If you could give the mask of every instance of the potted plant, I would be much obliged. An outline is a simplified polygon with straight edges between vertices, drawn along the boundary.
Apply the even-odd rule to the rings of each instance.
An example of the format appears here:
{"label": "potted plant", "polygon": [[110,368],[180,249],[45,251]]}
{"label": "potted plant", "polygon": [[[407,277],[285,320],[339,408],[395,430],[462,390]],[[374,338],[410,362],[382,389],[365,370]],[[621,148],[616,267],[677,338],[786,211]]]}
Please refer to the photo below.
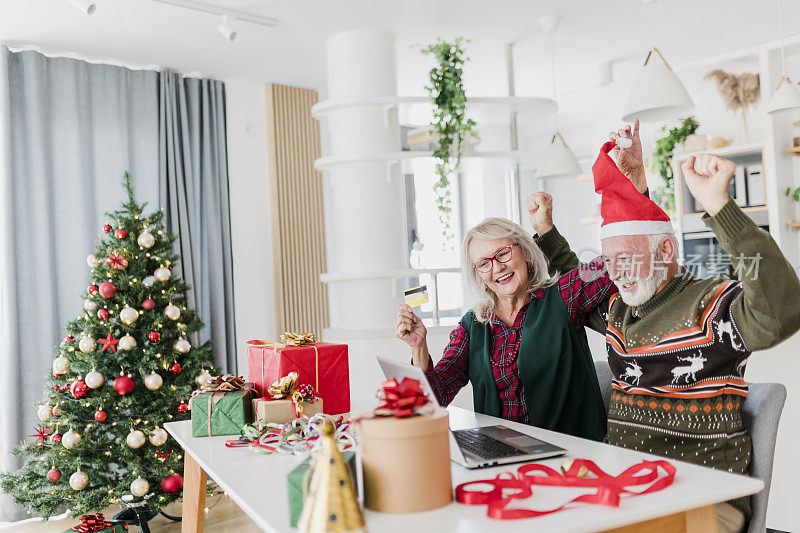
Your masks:
{"label": "potted plant", "polygon": [[421,50],[424,55],[433,55],[437,62],[429,72],[429,83],[426,88],[433,105],[433,118],[431,124],[431,133],[438,137],[438,146],[433,155],[436,160],[435,171],[438,178],[434,185],[435,200],[445,242],[452,242],[454,235],[451,225],[452,201],[450,194],[451,176],[458,171],[461,159],[463,142],[468,135],[473,135],[474,121],[466,116],[466,106],[467,100],[463,85],[463,66],[469,59],[465,54],[463,46],[467,41],[460,36],[451,42],[440,39]]}
{"label": "potted plant", "polygon": [[693,116],[689,116],[681,121],[680,126],[670,129],[668,125],[664,125],[661,130],[667,135],[657,140],[651,162],[651,169],[661,177],[663,184],[652,189],[653,199],[669,213],[673,213],[675,209],[674,177],[671,162],[675,148],[697,131],[699,124]]}

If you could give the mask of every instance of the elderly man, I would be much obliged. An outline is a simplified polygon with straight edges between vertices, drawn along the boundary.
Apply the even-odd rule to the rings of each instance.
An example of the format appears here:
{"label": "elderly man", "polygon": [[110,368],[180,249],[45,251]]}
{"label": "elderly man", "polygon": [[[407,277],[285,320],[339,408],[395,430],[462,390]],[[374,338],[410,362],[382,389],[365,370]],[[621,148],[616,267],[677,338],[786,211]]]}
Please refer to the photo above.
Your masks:
{"label": "elderly man", "polygon": [[[647,197],[637,121],[633,127],[611,134],[612,141],[605,144],[593,168],[596,191],[602,194],[601,244],[609,275],[620,292],[610,297],[605,315],[607,356],[613,375],[606,441],[616,445],[747,475],[753,447],[740,413],[749,390],[743,376],[749,353],[776,345],[800,329],[800,281],[774,240],[747,217],[726,192],[735,169],[734,163],[713,155],[692,156],[682,166],[683,177],[692,195],[707,210],[702,219],[730,255],[739,281],[696,278],[678,264],[676,240],[667,215]],[[552,269],[568,270],[579,262],[552,224],[550,198],[539,192],[528,198],[528,208],[540,248],[550,258]],[[719,531],[741,531],[750,515],[749,497],[715,506]],[[621,150],[614,146],[619,135],[633,140],[633,147]]]}

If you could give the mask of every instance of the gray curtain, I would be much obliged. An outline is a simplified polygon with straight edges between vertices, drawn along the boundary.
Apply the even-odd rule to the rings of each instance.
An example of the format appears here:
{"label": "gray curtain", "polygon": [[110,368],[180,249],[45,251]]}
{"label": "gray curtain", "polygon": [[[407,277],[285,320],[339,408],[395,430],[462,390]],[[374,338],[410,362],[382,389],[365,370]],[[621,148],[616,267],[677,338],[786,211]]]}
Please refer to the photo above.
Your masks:
{"label": "gray curtain", "polygon": [[[124,169],[130,172],[140,200],[147,200],[154,209],[158,204],[158,73],[49,57],[32,51],[13,53],[4,46],[0,50],[0,247],[0,470],[19,468],[9,451],[30,432],[37,421],[35,411],[54,357],[54,348],[64,336],[64,325],[82,313],[81,295],[86,289],[89,273],[85,258],[94,248],[105,221],[104,212],[113,210],[125,199],[121,183]],[[25,517],[25,512],[0,493],[0,520],[9,521]]]}
{"label": "gray curtain", "polygon": [[212,341],[219,364],[223,370],[238,375],[235,341],[232,256],[231,247],[225,112],[225,87],[221,81],[185,77],[170,71],[159,72],[159,161],[161,178],[159,196],[165,211],[166,228],[171,233],[180,235],[176,245],[181,256],[181,275],[192,289],[188,295],[188,304],[196,310],[206,325],[192,340],[193,344]]}

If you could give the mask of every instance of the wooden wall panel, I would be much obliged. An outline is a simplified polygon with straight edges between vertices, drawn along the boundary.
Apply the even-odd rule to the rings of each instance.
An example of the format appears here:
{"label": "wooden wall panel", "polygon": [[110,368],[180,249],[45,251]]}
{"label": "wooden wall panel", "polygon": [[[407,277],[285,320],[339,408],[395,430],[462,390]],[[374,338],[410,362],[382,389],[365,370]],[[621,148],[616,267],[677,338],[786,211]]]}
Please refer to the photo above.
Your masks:
{"label": "wooden wall panel", "polygon": [[311,116],[311,108],[319,99],[315,91],[268,83],[266,87],[267,109],[267,137],[270,173],[270,192],[271,196],[276,314],[276,331],[311,332],[320,337],[328,322],[328,300],[327,287],[319,281],[320,274],[326,270],[326,259],[322,175],[314,170],[313,161],[321,155],[319,123]]}

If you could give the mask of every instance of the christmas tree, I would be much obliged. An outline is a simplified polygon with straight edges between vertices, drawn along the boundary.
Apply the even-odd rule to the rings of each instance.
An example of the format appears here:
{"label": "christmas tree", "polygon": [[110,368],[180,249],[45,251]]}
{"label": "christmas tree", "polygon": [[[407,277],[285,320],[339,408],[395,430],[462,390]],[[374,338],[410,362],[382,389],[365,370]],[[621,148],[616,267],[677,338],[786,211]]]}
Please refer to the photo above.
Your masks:
{"label": "christmas tree", "polygon": [[193,348],[188,336],[202,328],[202,321],[186,305],[187,286],[173,271],[179,258],[171,248],[175,237],[165,235],[161,210],[143,217],[144,204],[137,205],[127,172],[123,181],[128,197],[122,208],[110,214],[96,249],[87,258],[91,273],[82,315],[66,325],[67,336],[57,348],[43,402],[36,409],[41,422],[31,436],[35,440],[22,442],[13,452],[25,460],[20,471],[0,475],[1,490],[13,495],[17,503],[46,518],[66,506],[74,516],[101,511],[129,492],[156,510],[181,496],[182,450],[163,428],[163,423],[188,418],[187,401],[192,389],[208,380],[213,353],[208,343]]}

